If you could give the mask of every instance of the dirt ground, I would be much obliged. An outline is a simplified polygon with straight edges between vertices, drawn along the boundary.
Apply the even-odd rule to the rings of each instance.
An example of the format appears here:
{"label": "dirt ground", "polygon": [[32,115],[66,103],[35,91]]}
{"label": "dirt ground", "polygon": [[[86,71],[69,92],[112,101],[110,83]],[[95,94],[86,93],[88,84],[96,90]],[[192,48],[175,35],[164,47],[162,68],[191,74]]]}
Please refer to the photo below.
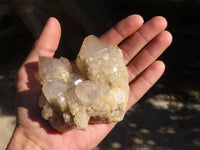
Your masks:
{"label": "dirt ground", "polygon": [[[150,91],[132,108],[128,111],[123,121],[118,124],[112,131],[94,150],[180,150],[200,150],[200,67],[200,63],[197,46],[200,40],[199,35],[199,31],[193,32],[187,29],[187,33],[181,31],[176,31],[174,38],[174,43],[160,59],[164,60],[166,63],[166,70],[164,75]],[[34,41],[33,35],[28,29],[22,21],[19,16],[14,13],[8,5],[0,5],[0,149],[4,150],[6,148],[15,126],[15,82],[16,72],[31,48]]]}

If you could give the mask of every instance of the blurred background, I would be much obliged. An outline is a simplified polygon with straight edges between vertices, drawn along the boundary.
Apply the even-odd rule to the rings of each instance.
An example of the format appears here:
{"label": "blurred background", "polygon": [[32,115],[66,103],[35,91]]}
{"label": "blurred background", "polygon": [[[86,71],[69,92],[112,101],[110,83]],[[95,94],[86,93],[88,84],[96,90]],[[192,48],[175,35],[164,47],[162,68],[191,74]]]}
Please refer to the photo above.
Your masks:
{"label": "blurred background", "polygon": [[165,17],[168,21],[168,29],[173,35],[174,39],[172,44],[164,54],[159,59],[165,61],[166,65],[166,70],[164,75],[150,91],[132,108],[127,113],[123,121],[118,124],[112,131],[94,150],[193,150],[200,150],[200,55],[199,51],[200,35],[200,0],[151,0],[103,0],[99,1],[91,0],[42,0],[38,1],[30,0],[0,0],[0,149],[5,149],[12,134],[15,124],[15,77],[18,69],[33,45],[34,41],[39,35],[49,16],[55,16],[60,21],[62,28],[62,38],[57,52],[56,57],[63,56],[68,58],[74,60],[81,45],[83,38],[90,34],[100,35],[120,20],[131,14],[141,14],[146,21],[154,16],[160,15]]}

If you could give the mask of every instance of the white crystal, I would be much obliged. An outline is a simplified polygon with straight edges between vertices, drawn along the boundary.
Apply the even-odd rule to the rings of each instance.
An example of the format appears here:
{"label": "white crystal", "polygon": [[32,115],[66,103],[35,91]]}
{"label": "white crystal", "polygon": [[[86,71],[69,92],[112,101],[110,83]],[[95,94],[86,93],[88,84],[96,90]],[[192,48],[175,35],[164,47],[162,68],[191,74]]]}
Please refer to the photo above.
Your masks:
{"label": "white crystal", "polygon": [[42,94],[39,101],[39,106],[42,107],[42,116],[49,121],[53,128],[57,129],[59,131],[64,131],[75,127],[84,130],[87,128],[88,123],[118,122],[123,119],[129,94],[128,77],[127,69],[124,63],[121,50],[116,46],[110,46],[103,42],[98,38],[92,35],[85,38],[76,60],[76,65],[71,64],[68,59],[61,57],[60,59],[40,57],[39,60],[39,79],[42,85]]}

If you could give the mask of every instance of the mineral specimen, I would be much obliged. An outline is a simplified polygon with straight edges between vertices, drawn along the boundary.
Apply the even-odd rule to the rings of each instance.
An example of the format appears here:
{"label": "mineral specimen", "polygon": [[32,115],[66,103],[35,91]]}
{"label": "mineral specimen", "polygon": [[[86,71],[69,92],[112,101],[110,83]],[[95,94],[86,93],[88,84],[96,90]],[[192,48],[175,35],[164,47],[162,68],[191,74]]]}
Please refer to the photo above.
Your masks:
{"label": "mineral specimen", "polygon": [[116,46],[110,46],[103,42],[98,38],[93,35],[91,35],[85,38],[75,63],[71,63],[68,59],[62,57],[59,59],[39,56],[39,80],[42,85],[42,94],[39,100],[39,105],[42,109],[42,115],[44,119],[49,120],[51,126],[61,132],[72,128],[76,128],[86,130],[88,123],[96,123],[117,122],[122,120],[124,116],[129,92],[127,67],[126,67],[123,60],[122,51]]}

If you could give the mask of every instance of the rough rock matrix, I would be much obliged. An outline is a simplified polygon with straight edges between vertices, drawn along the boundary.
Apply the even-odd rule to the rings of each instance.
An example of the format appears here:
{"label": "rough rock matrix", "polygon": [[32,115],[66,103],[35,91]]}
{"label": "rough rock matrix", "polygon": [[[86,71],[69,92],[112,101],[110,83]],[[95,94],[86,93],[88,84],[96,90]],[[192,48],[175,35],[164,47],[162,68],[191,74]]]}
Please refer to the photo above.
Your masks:
{"label": "rough rock matrix", "polygon": [[116,46],[110,46],[103,42],[98,38],[92,35],[85,38],[79,53],[75,62],[75,64],[71,63],[68,59],[61,57],[60,59],[43,57],[39,57],[39,80],[42,85],[42,94],[39,100],[39,105],[42,109],[42,115],[44,119],[49,120],[52,127],[59,131],[64,131],[72,128],[76,128],[86,130],[88,123],[96,123],[117,122],[122,120],[124,116],[128,98],[129,91],[128,80],[128,72],[123,60],[122,51]]}

